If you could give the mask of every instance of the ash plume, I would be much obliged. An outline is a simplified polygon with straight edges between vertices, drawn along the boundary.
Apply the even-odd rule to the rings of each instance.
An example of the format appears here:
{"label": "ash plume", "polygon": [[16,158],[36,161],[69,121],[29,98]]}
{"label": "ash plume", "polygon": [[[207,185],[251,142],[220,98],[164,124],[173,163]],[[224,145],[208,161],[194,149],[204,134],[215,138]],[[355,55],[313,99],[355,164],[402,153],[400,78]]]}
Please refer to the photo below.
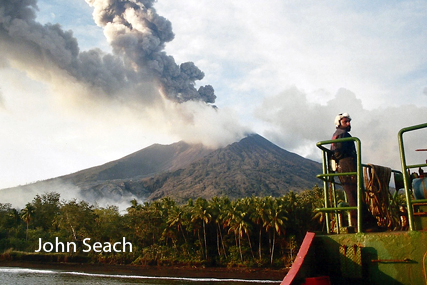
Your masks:
{"label": "ash plume", "polygon": [[131,94],[132,99],[138,98],[145,102],[151,102],[155,100],[156,90],[161,90],[161,95],[174,102],[199,101],[209,103],[214,103],[216,98],[213,88],[209,85],[200,87],[197,91],[195,85],[196,81],[203,79],[204,73],[191,62],[176,64],[174,58],[163,51],[165,44],[174,38],[170,22],[163,17],[159,16],[153,6],[154,1],[141,0],[115,1],[85,0],[88,4],[94,8],[93,16],[97,24],[102,27],[108,40],[112,47],[113,54],[107,54],[98,49],[94,49],[87,51],[80,51],[77,40],[71,31],[64,31],[59,24],[49,24],[43,25],[36,21],[37,4],[35,0],[0,1],[0,49],[2,56],[27,67],[38,73],[42,73],[47,81],[56,81],[51,77],[57,77],[59,72],[78,83],[82,84],[89,90],[86,94],[103,94],[109,97],[121,99],[127,94]]}

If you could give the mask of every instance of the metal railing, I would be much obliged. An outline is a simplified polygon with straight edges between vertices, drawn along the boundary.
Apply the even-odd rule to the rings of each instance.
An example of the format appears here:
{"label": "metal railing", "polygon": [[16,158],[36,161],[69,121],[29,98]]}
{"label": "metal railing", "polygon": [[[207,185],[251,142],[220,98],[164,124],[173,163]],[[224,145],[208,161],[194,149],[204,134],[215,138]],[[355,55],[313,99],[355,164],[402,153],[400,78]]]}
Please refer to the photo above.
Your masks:
{"label": "metal railing", "polygon": [[[321,141],[315,145],[322,150],[322,161],[323,173],[316,176],[324,181],[324,200],[325,204],[324,208],[315,209],[318,211],[326,213],[335,213],[335,220],[338,221],[339,212],[344,211],[357,210],[357,228],[358,232],[362,231],[361,207],[362,199],[363,180],[361,158],[361,141],[356,137],[349,137],[340,139]],[[331,153],[329,149],[324,146],[334,143],[346,142],[351,140],[355,143],[357,155],[356,172],[337,173],[332,171],[330,163],[331,159]],[[335,185],[340,183],[335,181],[335,177],[342,176],[350,176],[355,174],[357,178],[357,206],[349,207],[351,206],[338,207],[337,202]],[[327,233],[331,232],[329,220],[329,215],[325,215]],[[329,196],[329,186],[331,186],[332,205],[330,205]],[[337,222],[338,232],[339,234],[339,225]]]}
{"label": "metal railing", "polygon": [[413,126],[401,129],[398,134],[399,150],[400,154],[401,166],[403,174],[403,180],[406,199],[408,215],[409,230],[412,231],[414,230],[414,222],[413,203],[427,203],[427,199],[419,199],[415,200],[416,202],[413,201],[411,191],[412,185],[410,185],[410,178],[408,173],[410,169],[423,167],[427,166],[427,160],[425,164],[421,164],[407,165],[406,158],[403,138],[403,134],[407,132],[427,128],[427,123]]}
{"label": "metal railing", "polygon": [[[335,217],[337,232],[340,233],[339,214],[353,210],[357,210],[357,232],[362,232],[362,208],[364,189],[363,167],[371,167],[368,165],[362,164],[361,159],[361,141],[356,137],[347,137],[349,138],[344,138],[332,140],[321,141],[316,144],[322,151],[322,160],[323,174],[316,175],[318,176],[316,177],[324,181],[324,208],[318,208],[315,210],[325,213],[331,213],[335,214]],[[348,142],[352,140],[355,144],[357,156],[356,167],[356,171],[352,172],[338,173],[332,170],[331,165],[331,151],[325,146],[334,143]],[[337,194],[335,185],[340,185],[340,182],[336,181],[335,177],[344,176],[350,176],[355,174],[357,181],[357,206],[340,206],[337,202]],[[325,215],[326,227],[326,232],[331,233],[329,215]],[[397,176],[402,175],[401,171],[391,170],[394,175],[395,181]],[[390,206],[397,197],[398,192],[397,188],[390,202]]]}

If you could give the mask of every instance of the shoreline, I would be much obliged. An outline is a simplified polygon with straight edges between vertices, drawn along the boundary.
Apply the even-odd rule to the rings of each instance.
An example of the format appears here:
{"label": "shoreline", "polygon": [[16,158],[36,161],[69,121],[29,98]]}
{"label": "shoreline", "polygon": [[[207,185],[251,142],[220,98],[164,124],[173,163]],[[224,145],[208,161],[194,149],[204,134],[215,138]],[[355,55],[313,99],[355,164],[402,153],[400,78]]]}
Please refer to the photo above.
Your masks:
{"label": "shoreline", "polygon": [[79,263],[40,262],[16,261],[0,261],[0,267],[14,267],[35,269],[79,272],[97,274],[120,275],[151,276],[149,277],[169,277],[192,278],[213,278],[232,279],[255,280],[269,280],[274,281],[283,280],[289,269],[244,268],[207,267],[173,266],[158,266],[124,265],[97,264]]}

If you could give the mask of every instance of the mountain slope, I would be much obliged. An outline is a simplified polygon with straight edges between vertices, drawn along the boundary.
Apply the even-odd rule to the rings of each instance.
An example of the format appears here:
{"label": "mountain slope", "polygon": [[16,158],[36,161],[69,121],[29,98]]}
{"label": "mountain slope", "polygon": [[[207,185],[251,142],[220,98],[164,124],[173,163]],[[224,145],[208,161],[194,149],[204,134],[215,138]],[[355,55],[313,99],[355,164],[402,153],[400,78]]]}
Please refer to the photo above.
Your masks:
{"label": "mountain slope", "polygon": [[320,164],[289,152],[275,145],[259,135],[250,135],[240,141],[215,151],[185,168],[143,180],[144,185],[152,194],[147,198],[154,200],[166,196],[170,196],[180,200],[199,197],[210,198],[214,196],[226,195],[232,198],[236,198],[254,195],[261,196],[269,195],[280,196],[292,190],[299,191],[312,188],[318,181],[316,175],[321,172]]}
{"label": "mountain slope", "polygon": [[205,156],[213,151],[200,144],[191,145],[181,141],[170,145],[165,145],[155,144],[117,160],[105,164],[80,171],[75,173],[60,177],[63,180],[77,185],[86,184],[90,182],[99,181],[148,177],[153,175],[167,171],[171,171],[185,167],[192,162]]}

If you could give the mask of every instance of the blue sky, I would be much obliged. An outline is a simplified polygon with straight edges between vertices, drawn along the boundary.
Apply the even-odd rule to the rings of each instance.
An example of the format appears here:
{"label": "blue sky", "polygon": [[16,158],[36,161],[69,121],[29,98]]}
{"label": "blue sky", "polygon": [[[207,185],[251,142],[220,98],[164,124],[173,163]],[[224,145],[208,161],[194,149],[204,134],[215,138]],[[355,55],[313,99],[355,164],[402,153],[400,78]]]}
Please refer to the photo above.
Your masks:
{"label": "blue sky", "polygon": [[[196,87],[209,84],[215,89],[217,111],[198,103],[190,102],[179,104],[151,97],[142,102],[134,103],[132,95],[118,92],[114,100],[107,99],[105,94],[92,94],[78,81],[67,80],[68,76],[59,69],[45,65],[41,68],[26,57],[10,53],[11,45],[0,45],[0,116],[2,160],[0,171],[0,189],[66,174],[116,159],[154,143],[170,143],[180,140],[205,143],[214,147],[228,144],[241,138],[248,131],[257,132],[281,147],[317,161],[320,156],[315,146],[316,141],[330,139],[334,129],[333,121],[336,113],[347,112],[353,116],[352,135],[361,138],[364,162],[400,168],[397,150],[397,132],[404,127],[427,122],[427,53],[425,47],[427,40],[427,1],[263,1],[187,0],[180,1],[160,0],[153,4],[157,14],[169,20],[175,35],[173,40],[166,43],[164,51],[175,59],[176,63],[193,62],[206,76],[196,83]],[[36,21],[42,24],[59,23],[64,31],[72,30],[81,52],[97,48],[111,54],[112,49],[101,27],[97,26],[92,16],[93,8],[83,0],[39,0]],[[408,137],[410,147],[409,156],[416,164],[425,161],[413,149],[427,147],[424,133]],[[141,86],[140,92],[149,92],[153,85]]]}

